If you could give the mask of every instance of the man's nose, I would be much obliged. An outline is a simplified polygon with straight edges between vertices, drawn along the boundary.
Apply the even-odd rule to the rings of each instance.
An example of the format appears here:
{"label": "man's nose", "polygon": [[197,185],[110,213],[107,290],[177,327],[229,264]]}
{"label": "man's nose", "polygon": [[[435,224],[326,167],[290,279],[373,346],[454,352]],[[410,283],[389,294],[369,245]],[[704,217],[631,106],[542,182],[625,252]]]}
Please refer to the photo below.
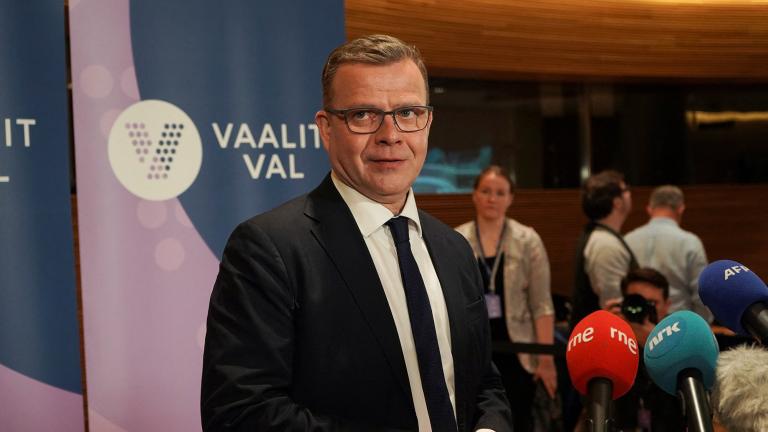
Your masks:
{"label": "man's nose", "polygon": [[383,122],[377,133],[377,142],[384,144],[394,144],[401,141],[401,133],[402,133],[396,124],[394,114],[384,114]]}

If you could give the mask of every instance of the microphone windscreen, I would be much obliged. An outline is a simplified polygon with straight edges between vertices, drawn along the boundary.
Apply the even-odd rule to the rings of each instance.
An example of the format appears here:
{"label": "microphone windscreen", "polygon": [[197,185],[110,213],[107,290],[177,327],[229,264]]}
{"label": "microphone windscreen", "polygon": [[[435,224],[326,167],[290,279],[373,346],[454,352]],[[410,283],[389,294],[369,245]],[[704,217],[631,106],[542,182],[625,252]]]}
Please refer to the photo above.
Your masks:
{"label": "microphone windscreen", "polygon": [[648,374],[655,384],[668,393],[675,396],[677,389],[678,374],[685,369],[696,369],[701,372],[705,388],[710,389],[714,383],[715,371],[719,348],[715,337],[706,321],[696,313],[689,311],[678,311],[668,316],[658,323],[649,335],[644,348],[644,360]]}
{"label": "microphone windscreen", "polygon": [[616,399],[626,393],[633,384],[637,373],[639,358],[639,354],[637,342],[635,335],[629,324],[617,316],[604,310],[599,310],[592,313],[579,322],[574,328],[569,339],[566,354],[566,359],[569,372],[574,387],[582,394],[587,395],[589,381],[594,378],[600,377],[609,379],[613,384],[612,399]]}
{"label": "microphone windscreen", "polygon": [[743,335],[750,335],[741,324],[743,314],[748,307],[757,302],[763,301],[768,303],[768,287],[756,274],[738,262],[730,260],[720,260],[709,264],[702,272],[699,278],[699,294],[702,301],[713,313],[718,320],[732,330]]}

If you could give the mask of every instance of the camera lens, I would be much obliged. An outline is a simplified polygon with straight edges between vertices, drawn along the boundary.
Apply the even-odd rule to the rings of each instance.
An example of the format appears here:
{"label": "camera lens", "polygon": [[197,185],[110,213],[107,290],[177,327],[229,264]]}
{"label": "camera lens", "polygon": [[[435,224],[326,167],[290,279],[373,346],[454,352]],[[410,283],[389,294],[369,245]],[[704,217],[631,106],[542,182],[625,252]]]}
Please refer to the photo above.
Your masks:
{"label": "camera lens", "polygon": [[642,324],[649,315],[651,311],[651,307],[648,302],[643,296],[636,294],[629,294],[624,297],[621,307],[621,311],[628,321]]}

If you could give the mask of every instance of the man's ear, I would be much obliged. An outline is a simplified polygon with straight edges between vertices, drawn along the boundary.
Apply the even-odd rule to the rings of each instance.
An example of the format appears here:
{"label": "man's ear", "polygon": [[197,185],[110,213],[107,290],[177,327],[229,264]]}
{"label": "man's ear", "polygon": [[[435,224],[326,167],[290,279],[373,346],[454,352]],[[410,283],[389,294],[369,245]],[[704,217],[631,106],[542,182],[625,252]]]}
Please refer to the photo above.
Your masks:
{"label": "man's ear", "polygon": [[429,122],[426,129],[428,133],[431,128],[432,122],[433,122],[435,117],[435,113],[434,110],[430,113],[430,117]]}
{"label": "man's ear", "polygon": [[328,151],[330,140],[330,133],[331,125],[330,120],[326,111],[321,110],[316,113],[315,118],[315,122],[318,128],[323,145],[326,151]]}
{"label": "man's ear", "polygon": [[618,196],[613,199],[613,210],[621,209],[624,204],[624,201],[622,197],[620,196]]}

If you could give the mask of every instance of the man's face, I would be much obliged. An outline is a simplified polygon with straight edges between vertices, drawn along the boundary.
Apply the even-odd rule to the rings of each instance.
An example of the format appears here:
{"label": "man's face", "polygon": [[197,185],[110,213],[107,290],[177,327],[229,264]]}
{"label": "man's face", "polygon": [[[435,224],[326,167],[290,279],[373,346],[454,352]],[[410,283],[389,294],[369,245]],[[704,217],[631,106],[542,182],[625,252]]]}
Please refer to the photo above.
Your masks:
{"label": "man's face", "polygon": [[[320,110],[315,118],[333,170],[340,180],[372,200],[382,203],[396,214],[401,210],[409,189],[421,170],[426,156],[428,135],[431,124],[431,118],[425,129],[415,132],[402,132],[395,125],[391,115],[387,115],[378,131],[371,134],[355,134],[348,129],[343,118]],[[340,110],[351,108],[376,108],[386,111],[408,106],[426,105],[426,87],[422,76],[414,62],[408,59],[386,65],[374,65],[358,63],[343,64],[338,69],[331,84],[331,100],[329,108]]]}
{"label": "man's face", "polygon": [[632,199],[631,192],[626,183],[622,181],[620,185],[622,192],[620,196],[619,210],[625,215],[629,215],[632,209]]}
{"label": "man's face", "polygon": [[663,290],[649,283],[640,281],[636,281],[628,284],[626,290],[626,294],[636,294],[640,295],[649,301],[654,302],[658,319],[660,320],[667,316],[668,312],[668,300],[663,299]]}

